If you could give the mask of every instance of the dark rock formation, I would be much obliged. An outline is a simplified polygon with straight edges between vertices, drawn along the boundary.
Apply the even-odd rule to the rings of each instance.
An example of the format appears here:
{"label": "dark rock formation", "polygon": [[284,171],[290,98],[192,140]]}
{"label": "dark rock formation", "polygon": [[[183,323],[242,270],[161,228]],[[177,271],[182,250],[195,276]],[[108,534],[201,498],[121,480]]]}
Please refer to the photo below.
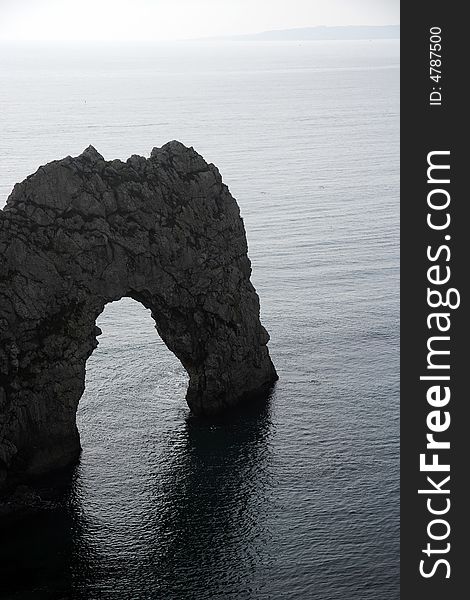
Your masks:
{"label": "dark rock formation", "polygon": [[77,158],[68,157],[42,167],[14,189],[0,217],[0,486],[8,474],[9,481],[63,466],[76,459],[81,448],[74,415],[84,388],[86,361],[97,345],[96,319],[107,303],[129,296],[151,309],[160,336],[182,363],[190,377],[186,400],[194,413],[212,415],[233,406],[249,396],[265,394],[277,377],[266,347],[269,337],[259,320],[259,299],[250,281],[251,269],[243,223],[236,203],[214,165],[206,163],[199,154],[175,141],[153,150],[149,159],[134,155],[124,163],[118,160],[107,162],[92,146]]}

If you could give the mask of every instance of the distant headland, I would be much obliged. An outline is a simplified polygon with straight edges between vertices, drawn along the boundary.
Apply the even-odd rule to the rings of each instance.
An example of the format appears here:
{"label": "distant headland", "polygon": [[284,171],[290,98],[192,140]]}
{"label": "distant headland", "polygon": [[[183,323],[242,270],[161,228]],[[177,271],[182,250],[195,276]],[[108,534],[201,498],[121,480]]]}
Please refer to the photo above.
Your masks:
{"label": "distant headland", "polygon": [[332,40],[356,40],[379,39],[398,39],[400,36],[400,25],[388,25],[386,26],[322,26],[265,31],[253,34],[236,35],[213,38],[205,38],[205,40],[257,41],[287,41]]}

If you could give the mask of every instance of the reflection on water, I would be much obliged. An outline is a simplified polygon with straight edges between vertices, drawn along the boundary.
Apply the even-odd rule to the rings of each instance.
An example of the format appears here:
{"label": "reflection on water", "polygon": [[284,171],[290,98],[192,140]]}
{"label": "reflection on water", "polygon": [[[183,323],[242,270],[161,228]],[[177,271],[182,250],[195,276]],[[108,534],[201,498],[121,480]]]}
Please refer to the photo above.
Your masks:
{"label": "reflection on water", "polygon": [[[269,439],[271,432],[270,407],[266,404],[224,421],[210,422],[189,416],[184,420],[172,444],[167,447],[148,482],[148,501],[140,523],[140,540],[126,536],[127,524],[124,520],[120,529],[103,515],[87,515],[81,483],[81,464],[62,480],[62,488],[55,509],[20,524],[14,531],[4,533],[14,536],[10,544],[2,545],[1,558],[4,590],[13,598],[77,598],[112,597],[116,585],[131,590],[134,598],[256,598],[255,573],[263,559],[263,549],[270,539],[265,526],[266,513],[269,509]],[[103,549],[97,529],[113,528],[112,552]],[[126,502],[126,491],[121,491],[122,502]]]}

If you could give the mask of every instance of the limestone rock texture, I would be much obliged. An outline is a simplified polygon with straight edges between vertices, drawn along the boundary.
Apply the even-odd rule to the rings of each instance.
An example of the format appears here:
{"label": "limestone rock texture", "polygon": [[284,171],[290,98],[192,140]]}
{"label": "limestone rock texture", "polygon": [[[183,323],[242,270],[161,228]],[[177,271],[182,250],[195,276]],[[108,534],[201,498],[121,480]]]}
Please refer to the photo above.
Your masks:
{"label": "limestone rock texture", "polygon": [[51,162],[15,186],[0,217],[0,487],[29,476],[42,474],[75,461],[81,449],[76,423],[76,408],[84,390],[86,361],[98,344],[96,320],[107,303],[126,297],[133,298],[151,310],[159,334],[190,375],[186,401],[194,414],[214,416],[245,400],[267,394],[277,376],[266,346],[269,337],[259,319],[259,298],[250,281],[251,270],[244,227],[237,204],[214,165],[208,163],[193,149],[174,141],[153,150],[149,159],[134,154],[125,163],[119,160],[107,161],[90,145],[80,156]]}

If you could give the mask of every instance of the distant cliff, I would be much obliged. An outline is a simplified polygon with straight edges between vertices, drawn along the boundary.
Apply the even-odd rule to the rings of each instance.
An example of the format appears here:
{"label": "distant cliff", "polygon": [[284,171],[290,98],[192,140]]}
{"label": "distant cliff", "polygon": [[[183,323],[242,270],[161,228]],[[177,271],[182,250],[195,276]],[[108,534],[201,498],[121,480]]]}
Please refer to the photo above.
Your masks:
{"label": "distant cliff", "polygon": [[259,299],[250,281],[251,270],[244,227],[238,207],[215,166],[207,163],[193,150],[175,141],[153,150],[149,159],[134,155],[125,162],[115,160],[108,162],[91,146],[82,155],[49,163],[15,187],[0,215],[0,482],[42,473],[75,460],[81,447],[74,417],[85,383],[85,362],[97,345],[96,319],[108,302],[130,296],[151,310],[159,334],[170,350],[178,357],[190,376],[186,402],[195,413],[211,415],[225,410],[252,396],[265,395],[277,376],[266,347],[269,337],[259,320]]}

